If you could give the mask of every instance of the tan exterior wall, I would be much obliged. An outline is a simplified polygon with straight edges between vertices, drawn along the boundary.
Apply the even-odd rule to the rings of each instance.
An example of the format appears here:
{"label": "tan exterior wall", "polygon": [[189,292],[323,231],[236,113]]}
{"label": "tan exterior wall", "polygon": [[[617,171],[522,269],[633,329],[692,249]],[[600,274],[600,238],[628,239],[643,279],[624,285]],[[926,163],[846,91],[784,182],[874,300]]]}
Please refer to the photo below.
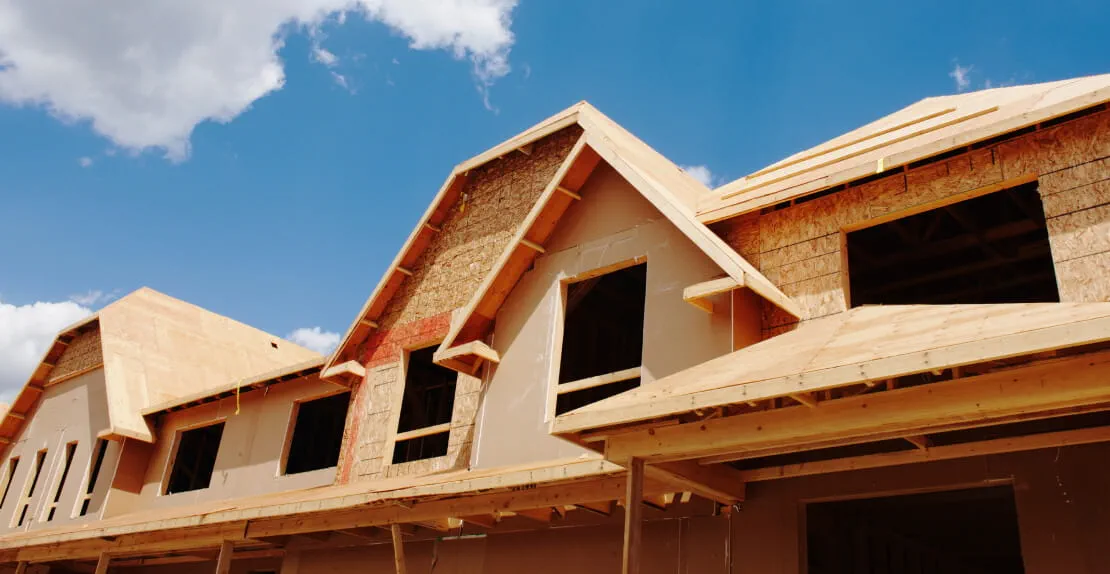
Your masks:
{"label": "tan exterior wall", "polygon": [[[112,514],[157,508],[184,506],[215,500],[228,500],[273,492],[327,485],[334,481],[335,467],[285,476],[280,475],[280,465],[289,436],[295,403],[333,394],[340,388],[311,376],[273,385],[264,390],[256,390],[240,395],[238,415],[235,396],[218,401],[165,414],[156,432],[156,440],[138,497],[127,497],[127,502],[117,503],[114,492]],[[180,431],[222,421],[225,425],[210,485],[205,489],[168,495],[162,494],[170,469],[171,457]],[[144,447],[137,443],[134,448]]]}
{"label": "tan exterior wall", "polygon": [[[37,407],[7,453],[8,458],[0,469],[0,489],[8,475],[12,457],[19,457],[20,461],[0,513],[0,532],[13,531],[22,507],[20,501],[28,486],[38,452],[45,449],[47,453],[22,529],[53,527],[97,518],[110,484],[118,455],[118,443],[110,442],[87,516],[78,517],[98,433],[108,427],[104,370],[98,368],[47,387]],[[47,522],[47,505],[54,500],[65,462],[66,444],[77,442],[71,467],[64,483],[53,521]]]}
{"label": "tan exterior wall", "polygon": [[[783,291],[801,304],[807,320],[845,311],[848,305],[842,238],[844,228],[861,226],[872,220],[912,214],[924,206],[958,198],[965,194],[1037,179],[1044,204],[1061,301],[1110,301],[1110,284],[1104,271],[1110,266],[1110,111],[1104,111],[887,177],[766,214],[749,214],[715,224],[712,228]],[[767,337],[789,328],[795,319],[764,303],[764,330]]]}
{"label": "tan exterior wall", "polygon": [[403,368],[405,352],[439,343],[447,333],[453,311],[465,306],[567,155],[582,131],[574,125],[536,142],[528,155],[516,151],[469,172],[460,197],[437,233],[385,310],[373,335],[361,345],[358,353],[369,374],[357,389],[347,425],[347,434],[338,482],[430,473],[465,466],[469,459],[480,380],[459,375],[447,456],[391,465],[399,408],[403,393]]}
{"label": "tan exterior wall", "polygon": [[548,434],[548,422],[554,410],[552,386],[557,374],[562,317],[562,280],[630,261],[647,258],[647,291],[645,307],[642,384],[731,351],[731,315],[726,305],[711,315],[683,301],[683,287],[722,275],[722,271],[613,169],[601,163],[580,191],[583,199],[570,208],[531,271],[526,272],[498,312],[492,344],[502,360],[492,371],[483,394],[472,467],[489,467],[574,456],[584,452],[581,448]]}

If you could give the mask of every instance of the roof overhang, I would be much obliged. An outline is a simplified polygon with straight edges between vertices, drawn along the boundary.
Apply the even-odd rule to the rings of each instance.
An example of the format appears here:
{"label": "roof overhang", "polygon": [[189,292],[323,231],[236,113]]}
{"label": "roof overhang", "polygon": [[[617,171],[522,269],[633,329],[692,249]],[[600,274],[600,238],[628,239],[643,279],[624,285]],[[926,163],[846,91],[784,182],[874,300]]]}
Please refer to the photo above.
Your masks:
{"label": "roof overhang", "polygon": [[[1009,449],[1039,448],[1052,439],[1056,445],[1110,439],[1110,428],[1090,429],[987,445],[930,448],[928,435],[1110,409],[1110,307],[1110,303],[1048,303],[1038,304],[863,307],[805,324],[796,330],[656,381],[652,384],[556,417],[552,433],[605,452],[607,458],[619,463],[638,457],[652,463],[692,461],[705,465],[896,439],[919,445],[921,453],[876,456],[868,461],[895,464]],[[840,470],[866,467],[864,462],[795,465],[791,475],[825,469]],[[746,475],[780,477],[782,469]]]}
{"label": "roof overhang", "polygon": [[[172,399],[142,410],[143,416],[150,416],[165,412],[180,410],[260,389],[276,384],[300,379],[320,373],[325,358],[319,357],[277,369],[252,377],[230,382],[224,387],[209,389],[189,395]],[[343,383],[344,377],[337,370],[332,380],[338,383]],[[351,381],[347,381],[343,386],[349,386]]]}
{"label": "roof overhang", "polygon": [[1076,113],[1102,107],[1110,100],[1110,74],[1040,84],[1008,87],[927,99],[811,149],[799,153],[718,188],[703,196],[698,207],[698,220],[708,223],[767,208],[863,179],[900,171],[905,166],[1021,130],[1038,127],[1043,123]]}

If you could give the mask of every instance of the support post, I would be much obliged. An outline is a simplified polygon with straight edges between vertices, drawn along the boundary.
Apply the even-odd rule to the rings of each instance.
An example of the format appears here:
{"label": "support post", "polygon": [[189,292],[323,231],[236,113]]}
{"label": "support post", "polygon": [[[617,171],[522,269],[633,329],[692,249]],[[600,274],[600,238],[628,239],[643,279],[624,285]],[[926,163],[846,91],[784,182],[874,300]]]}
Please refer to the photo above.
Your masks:
{"label": "support post", "polygon": [[229,574],[231,565],[233,550],[233,543],[230,541],[223,541],[221,545],[217,560],[216,574]]}
{"label": "support post", "polygon": [[641,561],[642,518],[643,506],[644,460],[639,458],[631,458],[628,465],[628,477],[626,487],[625,512],[624,546],[623,551],[623,574],[639,574]]}
{"label": "support post", "polygon": [[22,562],[18,562],[14,572],[17,574],[25,574],[27,570],[28,566],[28,562],[24,561],[20,561]]}
{"label": "support post", "polygon": [[391,525],[391,531],[393,544],[395,564],[397,574],[407,574],[406,564],[403,545],[402,532],[399,524],[395,523]]}
{"label": "support post", "polygon": [[97,564],[95,570],[95,574],[107,574],[110,562],[110,555],[106,552],[101,552],[99,556]]}
{"label": "support post", "polygon": [[299,569],[299,564],[301,555],[300,551],[294,550],[286,550],[281,563],[280,574],[297,574]]}

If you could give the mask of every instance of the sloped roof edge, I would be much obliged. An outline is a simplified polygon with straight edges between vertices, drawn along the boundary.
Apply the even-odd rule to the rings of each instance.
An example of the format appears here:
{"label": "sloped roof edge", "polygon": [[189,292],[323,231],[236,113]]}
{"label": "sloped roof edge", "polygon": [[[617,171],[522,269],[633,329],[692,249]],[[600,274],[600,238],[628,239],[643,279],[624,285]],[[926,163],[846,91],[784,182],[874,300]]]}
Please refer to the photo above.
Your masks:
{"label": "sloped roof edge", "polygon": [[880,173],[891,172],[896,168],[1105,103],[1110,102],[1110,74],[927,98],[823,143],[788,157],[715,189],[702,197],[698,207],[698,219],[704,223],[710,223],[754,211]]}
{"label": "sloped roof edge", "polygon": [[586,103],[579,102],[534,125],[523,132],[455,166],[384,273],[372,292],[344,334],[336,348],[328,357],[321,370],[326,371],[349,357],[357,333],[376,327],[376,322],[369,316],[375,306],[390,298],[400,282],[397,277],[399,268],[408,260],[415,260],[429,244],[436,225],[446,217],[444,211],[450,207],[460,190],[468,172],[520,148],[577,123],[579,111]]}

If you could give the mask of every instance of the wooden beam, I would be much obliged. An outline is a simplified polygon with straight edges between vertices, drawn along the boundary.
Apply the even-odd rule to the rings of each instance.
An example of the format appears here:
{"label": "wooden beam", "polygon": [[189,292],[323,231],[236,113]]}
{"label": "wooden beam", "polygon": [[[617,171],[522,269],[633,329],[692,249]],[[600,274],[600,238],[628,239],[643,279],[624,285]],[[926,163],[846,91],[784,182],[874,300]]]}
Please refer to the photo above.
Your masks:
{"label": "wooden beam", "polygon": [[707,298],[724,293],[730,292],[743,286],[742,284],[731,277],[725,277],[699,283],[686,287],[683,291],[683,297],[685,301],[709,313],[713,313],[713,305]]}
{"label": "wooden beam", "polygon": [[28,562],[24,561],[18,562],[14,571],[14,574],[26,574],[28,566]]}
{"label": "wooden beam", "polygon": [[107,574],[110,562],[110,555],[106,552],[102,552],[99,557],[95,569],[95,574]]}
{"label": "wooden beam", "polygon": [[222,542],[217,559],[216,574],[230,574],[232,558],[234,547],[233,543],[226,540]]}
{"label": "wooden beam", "polygon": [[363,318],[359,320],[359,323],[365,326],[376,329],[380,326],[377,322],[367,318]]}
{"label": "wooden beam", "polygon": [[298,574],[300,562],[301,554],[299,551],[290,551],[283,555],[279,574]]}
{"label": "wooden beam", "polygon": [[451,430],[451,422],[445,423],[395,434],[395,442],[399,442],[447,432]]}
{"label": "wooden beam", "polygon": [[738,471],[726,466],[703,466],[690,461],[680,461],[648,466],[646,471],[649,477],[674,487],[680,491],[690,491],[703,497],[729,506],[745,499],[746,489],[744,480]]}
{"label": "wooden beam", "polygon": [[604,502],[586,503],[579,503],[575,505],[578,508],[585,510],[604,516],[610,516],[613,506],[613,501],[602,501]]}
{"label": "wooden beam", "polygon": [[540,254],[546,253],[544,247],[534,242],[524,238],[520,239],[520,244],[525,246],[535,251]]}
{"label": "wooden beam", "polygon": [[643,509],[642,505],[645,468],[644,460],[638,458],[634,458],[629,461],[626,485],[622,572],[624,574],[640,574],[641,564],[642,517]]}
{"label": "wooden beam", "polygon": [[573,199],[578,200],[582,199],[581,195],[565,187],[561,186],[557,186],[557,191]]}
{"label": "wooden beam", "polygon": [[926,462],[1053,448],[1110,441],[1110,427],[1095,427],[1091,428],[1054,432],[942,446],[933,446],[926,450],[910,450],[785,465],[740,471],[746,481],[753,482],[875,468],[879,468]]}
{"label": "wooden beam", "polygon": [[789,397],[806,406],[812,408],[817,408],[818,402],[814,395],[811,393],[796,393],[794,394],[790,394]]}
{"label": "wooden beam", "polygon": [[429,222],[426,222],[423,224],[425,228],[435,233],[438,233],[442,231],[441,227],[435,225]]}
{"label": "wooden beam", "polygon": [[396,574],[407,574],[407,569],[403,545],[403,538],[399,524],[391,524],[391,531],[394,555]]}
{"label": "wooden beam", "polygon": [[644,430],[610,438],[606,446],[606,458],[617,461],[640,457],[658,461],[714,457],[756,451],[766,455],[795,450],[870,441],[997,424],[1008,419],[1110,402],[1110,388],[1104,384],[1110,372],[1110,351],[1054,360],[978,376],[828,401],[815,409],[779,409],[743,414],[712,420]]}
{"label": "wooden beam", "polygon": [[518,510],[514,512],[520,516],[536,521],[546,523],[551,521],[552,515],[552,507],[545,507],[543,508]]}
{"label": "wooden beam", "polygon": [[407,268],[399,266],[397,266],[396,269],[398,272],[410,277],[412,277],[414,272]]}
{"label": "wooden beam", "polygon": [[473,524],[488,529],[493,529],[498,523],[501,517],[497,514],[493,514],[489,515],[474,515],[461,517],[462,522]]}

